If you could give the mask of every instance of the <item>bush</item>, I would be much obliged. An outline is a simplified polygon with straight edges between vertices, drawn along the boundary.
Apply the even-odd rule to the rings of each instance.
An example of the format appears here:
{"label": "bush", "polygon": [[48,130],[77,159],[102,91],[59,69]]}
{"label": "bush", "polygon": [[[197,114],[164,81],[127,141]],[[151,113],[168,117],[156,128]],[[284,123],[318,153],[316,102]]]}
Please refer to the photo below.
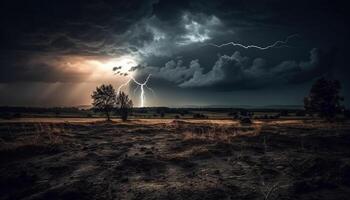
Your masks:
{"label": "bush", "polygon": [[240,123],[245,124],[252,124],[252,122],[250,118],[248,117],[243,117],[240,119]]}
{"label": "bush", "polygon": [[302,110],[296,112],[296,116],[302,117],[300,116],[306,116],[306,112]]}
{"label": "bush", "polygon": [[280,116],[289,116],[289,112],[287,110],[284,110],[280,111]]}
{"label": "bush", "polygon": [[208,116],[205,115],[200,113],[197,113],[193,115],[193,118],[196,119],[208,119]]}

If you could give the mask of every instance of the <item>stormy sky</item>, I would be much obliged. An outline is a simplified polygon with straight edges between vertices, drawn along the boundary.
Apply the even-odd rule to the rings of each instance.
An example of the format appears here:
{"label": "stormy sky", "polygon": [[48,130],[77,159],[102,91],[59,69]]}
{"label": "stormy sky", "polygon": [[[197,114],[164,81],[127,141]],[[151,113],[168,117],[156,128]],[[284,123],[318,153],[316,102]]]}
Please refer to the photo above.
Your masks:
{"label": "stormy sky", "polygon": [[[93,0],[57,1],[37,0],[29,1],[5,0],[0,2],[0,21],[1,25],[0,44],[0,105],[51,106],[71,106],[91,104],[90,96],[95,87],[103,83],[111,83],[117,88],[131,77],[142,83],[149,74],[153,74],[146,85],[153,90],[145,88],[145,106],[160,106],[249,105],[253,106],[274,105],[301,105],[303,97],[307,95],[313,81],[322,76],[340,80],[342,84],[342,94],[345,98],[345,104],[350,106],[349,55],[349,23],[348,8],[344,1],[317,0],[301,1],[258,0],[254,1],[238,0],[186,1],[146,0],[142,1],[132,0],[104,1]],[[140,88],[136,84],[131,82],[126,89],[137,107],[139,103]]]}

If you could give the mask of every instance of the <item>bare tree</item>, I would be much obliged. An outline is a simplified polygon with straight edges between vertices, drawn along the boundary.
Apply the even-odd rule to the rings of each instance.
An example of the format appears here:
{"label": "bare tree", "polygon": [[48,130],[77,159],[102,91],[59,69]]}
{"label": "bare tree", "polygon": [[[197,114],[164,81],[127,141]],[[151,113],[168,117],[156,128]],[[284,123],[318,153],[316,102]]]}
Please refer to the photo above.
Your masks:
{"label": "bare tree", "polygon": [[114,107],[117,101],[116,100],[116,94],[115,90],[112,85],[104,85],[104,84],[99,87],[96,88],[96,89],[91,96],[93,100],[93,104],[92,102],[93,108],[94,110],[100,112],[104,112],[106,116],[108,121],[110,121],[110,114]]}
{"label": "bare tree", "polygon": [[122,120],[125,121],[127,120],[128,116],[131,111],[133,107],[133,103],[131,99],[128,98],[130,97],[123,92],[119,92],[117,99],[117,103],[119,107],[120,115]]}

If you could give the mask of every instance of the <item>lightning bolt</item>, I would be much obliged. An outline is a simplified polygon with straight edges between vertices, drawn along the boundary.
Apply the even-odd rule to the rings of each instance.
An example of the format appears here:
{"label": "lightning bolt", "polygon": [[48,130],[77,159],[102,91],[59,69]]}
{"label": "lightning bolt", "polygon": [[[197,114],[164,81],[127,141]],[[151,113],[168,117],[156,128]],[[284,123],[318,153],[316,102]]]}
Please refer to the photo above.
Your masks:
{"label": "lightning bolt", "polygon": [[122,88],[126,86],[130,83],[131,79],[128,80],[128,81],[120,85],[117,90],[117,94],[119,94]]}
{"label": "lightning bolt", "polygon": [[139,87],[141,91],[140,96],[140,107],[144,107],[145,103],[145,88],[151,91],[153,94],[154,96],[154,90],[147,86],[147,84],[151,76],[151,74],[149,74],[143,83],[140,82],[136,80],[133,76],[129,75],[128,77],[129,77],[128,81],[127,81],[119,86],[117,90],[117,94],[119,94],[119,93],[123,87],[126,87],[132,80],[136,85],[137,83],[137,86],[134,91],[134,95]]}
{"label": "lightning bolt", "polygon": [[288,36],[285,40],[281,41],[277,41],[270,45],[263,47],[255,45],[244,45],[239,43],[231,42],[226,43],[218,45],[219,44],[210,43],[206,44],[208,45],[220,48],[226,46],[230,45],[235,46],[241,47],[246,49],[250,49],[253,48],[261,50],[265,50],[273,48],[290,47],[287,45],[290,39],[295,37],[299,37],[299,35],[298,34],[295,34]]}

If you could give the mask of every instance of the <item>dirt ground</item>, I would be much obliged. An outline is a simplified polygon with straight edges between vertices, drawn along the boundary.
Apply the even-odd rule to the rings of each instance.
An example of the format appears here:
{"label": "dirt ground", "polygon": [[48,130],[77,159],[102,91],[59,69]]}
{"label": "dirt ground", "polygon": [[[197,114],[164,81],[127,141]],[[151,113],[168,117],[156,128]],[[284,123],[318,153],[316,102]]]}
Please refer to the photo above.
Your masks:
{"label": "dirt ground", "polygon": [[350,123],[327,124],[314,121],[257,121],[252,125],[242,125],[234,121],[205,121],[157,120],[151,121],[134,120],[126,123],[116,122],[63,122],[59,121],[49,122],[0,122],[0,199],[75,199],[209,199],[260,199],[277,199],[281,200],[294,199],[304,200],[317,199],[350,199]]}

